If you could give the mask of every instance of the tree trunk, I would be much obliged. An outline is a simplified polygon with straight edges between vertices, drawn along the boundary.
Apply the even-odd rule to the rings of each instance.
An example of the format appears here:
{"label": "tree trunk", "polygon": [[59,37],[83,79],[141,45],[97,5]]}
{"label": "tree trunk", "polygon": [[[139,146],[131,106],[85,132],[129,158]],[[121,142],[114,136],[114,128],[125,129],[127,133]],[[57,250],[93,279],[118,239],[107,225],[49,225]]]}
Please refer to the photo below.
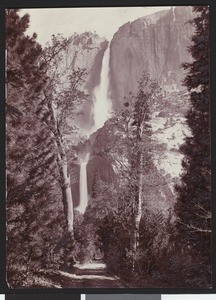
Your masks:
{"label": "tree trunk", "polygon": [[65,218],[66,216],[67,228],[68,232],[73,236],[73,217],[74,219],[73,212],[73,205],[72,194],[71,189],[70,176],[68,173],[68,169],[66,156],[64,146],[62,142],[61,142],[59,138],[57,143],[59,152],[58,163],[60,175],[61,177],[60,184],[62,191],[63,202],[64,210]]}
{"label": "tree trunk", "polygon": [[63,199],[64,211],[66,219],[67,225],[67,229],[69,233],[73,236],[73,204],[71,188],[70,179],[70,175],[68,175],[67,170],[67,164],[65,163],[63,163],[62,170],[61,169],[62,177],[63,181],[61,185]]}
{"label": "tree trunk", "polygon": [[[70,235],[73,236],[74,232],[73,231],[73,222],[74,224],[73,205],[72,194],[71,190],[70,175],[68,174],[68,170],[67,159],[65,149],[63,142],[61,133],[59,127],[59,125],[55,109],[54,108],[53,103],[48,101],[48,106],[53,124],[53,126],[54,130],[51,129],[53,133],[57,148],[58,154],[57,160],[59,169],[60,177],[60,187],[61,185],[63,203],[65,218],[66,216],[67,229]],[[45,97],[47,97],[46,95],[45,93]]]}
{"label": "tree trunk", "polygon": [[136,250],[139,246],[139,242],[140,238],[139,232],[140,224],[142,213],[142,206],[143,188],[143,176],[142,172],[143,166],[143,155],[141,152],[140,156],[140,160],[139,158],[140,164],[139,182],[138,193],[138,197],[137,212],[135,218],[135,222],[136,238],[135,243],[136,241]]}
{"label": "tree trunk", "polygon": [[[142,208],[143,188],[143,173],[142,175],[143,169],[143,154],[140,149],[138,152],[137,162],[138,180],[137,192],[135,204],[135,217],[134,224],[135,222],[134,233],[133,252],[133,261],[132,268],[133,272],[135,268],[135,264],[137,249],[139,248],[140,236],[139,232],[140,230],[140,224],[142,213]],[[143,125],[142,123],[138,131],[137,138],[140,143],[141,139],[143,129]]]}

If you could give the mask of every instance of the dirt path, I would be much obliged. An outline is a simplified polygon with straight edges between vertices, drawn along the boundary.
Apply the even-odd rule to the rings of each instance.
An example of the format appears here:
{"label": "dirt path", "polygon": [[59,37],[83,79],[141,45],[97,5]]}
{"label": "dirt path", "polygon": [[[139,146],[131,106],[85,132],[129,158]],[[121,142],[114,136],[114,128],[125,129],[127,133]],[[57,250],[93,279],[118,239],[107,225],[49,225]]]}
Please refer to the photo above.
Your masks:
{"label": "dirt path", "polygon": [[80,265],[76,267],[72,270],[62,271],[58,271],[57,273],[50,275],[50,279],[54,282],[59,285],[63,288],[122,288],[127,287],[122,283],[121,283],[120,279],[114,276],[110,275],[105,265],[101,264],[89,264],[87,265]]}

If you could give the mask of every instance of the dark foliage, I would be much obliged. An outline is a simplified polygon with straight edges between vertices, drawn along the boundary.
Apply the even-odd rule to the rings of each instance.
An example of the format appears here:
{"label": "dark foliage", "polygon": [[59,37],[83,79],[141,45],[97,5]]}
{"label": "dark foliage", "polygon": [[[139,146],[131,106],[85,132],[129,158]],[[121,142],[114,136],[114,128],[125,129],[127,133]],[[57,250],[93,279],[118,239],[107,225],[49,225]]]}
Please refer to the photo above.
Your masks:
{"label": "dark foliage", "polygon": [[7,58],[6,73],[7,95],[7,170],[7,279],[10,287],[31,286],[37,285],[31,273],[42,268],[59,268],[65,256],[61,243],[64,238],[65,224],[61,199],[61,192],[58,187],[58,174],[56,167],[56,150],[51,133],[44,121],[49,118],[41,95],[46,83],[44,68],[40,63],[42,52],[41,46],[36,41],[36,35],[29,37],[24,35],[29,23],[29,15],[20,17],[17,10],[9,9],[6,13],[6,42]]}
{"label": "dark foliage", "polygon": [[191,107],[186,117],[188,125],[191,131],[191,137],[187,137],[180,151],[184,154],[183,167],[184,171],[181,179],[182,183],[175,188],[178,194],[178,199],[175,210],[178,217],[177,227],[179,234],[178,239],[183,251],[192,253],[198,257],[196,264],[202,265],[205,270],[199,271],[202,277],[207,274],[206,269],[210,269],[211,261],[211,188],[210,175],[211,171],[210,162],[210,122],[209,115],[210,105],[209,82],[209,7],[193,7],[197,15],[191,23],[195,27],[195,32],[192,38],[192,44],[189,50],[193,58],[193,62],[184,64],[183,66],[187,73],[184,83],[190,94],[190,99]]}

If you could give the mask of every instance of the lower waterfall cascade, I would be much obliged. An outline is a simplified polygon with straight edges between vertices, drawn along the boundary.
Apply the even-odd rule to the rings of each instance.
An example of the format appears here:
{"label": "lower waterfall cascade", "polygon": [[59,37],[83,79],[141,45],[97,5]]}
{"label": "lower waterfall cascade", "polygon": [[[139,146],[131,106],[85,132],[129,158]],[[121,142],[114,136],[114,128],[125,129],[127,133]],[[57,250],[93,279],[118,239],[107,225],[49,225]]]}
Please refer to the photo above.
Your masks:
{"label": "lower waterfall cascade", "polygon": [[79,184],[80,198],[80,202],[78,207],[77,208],[78,211],[83,214],[85,212],[88,202],[88,196],[87,179],[87,165],[89,158],[90,153],[87,153],[83,161],[81,161],[80,166],[80,177]]}

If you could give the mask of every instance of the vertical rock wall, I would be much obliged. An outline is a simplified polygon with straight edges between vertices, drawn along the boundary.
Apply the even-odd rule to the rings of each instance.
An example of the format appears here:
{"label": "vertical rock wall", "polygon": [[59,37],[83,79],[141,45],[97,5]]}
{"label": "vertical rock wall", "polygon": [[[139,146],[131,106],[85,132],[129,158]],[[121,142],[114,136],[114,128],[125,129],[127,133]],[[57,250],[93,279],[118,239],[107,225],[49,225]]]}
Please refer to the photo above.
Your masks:
{"label": "vertical rock wall", "polygon": [[123,25],[115,34],[111,43],[110,66],[110,92],[114,107],[118,108],[121,104],[124,98],[131,91],[135,91],[137,87],[137,82],[144,71],[150,74],[151,78],[157,80],[164,86],[173,86],[176,88],[181,88],[181,83],[183,75],[183,71],[180,67],[182,63],[190,61],[190,57],[187,51],[187,49],[190,44],[190,38],[194,28],[187,22],[194,17],[191,7],[178,7],[156,13],[152,15],[141,18],[131,23],[129,22]]}

